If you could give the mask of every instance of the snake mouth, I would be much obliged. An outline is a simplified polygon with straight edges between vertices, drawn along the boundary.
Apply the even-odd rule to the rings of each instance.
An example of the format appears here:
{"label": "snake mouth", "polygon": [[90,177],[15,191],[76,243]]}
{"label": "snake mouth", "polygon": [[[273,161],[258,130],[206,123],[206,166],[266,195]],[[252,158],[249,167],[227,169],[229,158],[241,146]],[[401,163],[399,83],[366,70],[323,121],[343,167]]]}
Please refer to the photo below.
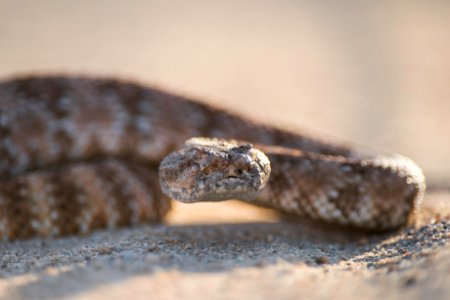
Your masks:
{"label": "snake mouth", "polygon": [[257,188],[249,189],[249,182],[243,178],[232,176],[226,177],[219,180],[211,178],[208,180],[199,181],[197,182],[193,181],[191,186],[186,186],[178,184],[179,182],[175,181],[169,184],[163,180],[161,184],[162,191],[175,200],[187,203],[193,203],[202,201],[205,202],[217,202],[231,199],[252,200],[257,196],[258,192]]}

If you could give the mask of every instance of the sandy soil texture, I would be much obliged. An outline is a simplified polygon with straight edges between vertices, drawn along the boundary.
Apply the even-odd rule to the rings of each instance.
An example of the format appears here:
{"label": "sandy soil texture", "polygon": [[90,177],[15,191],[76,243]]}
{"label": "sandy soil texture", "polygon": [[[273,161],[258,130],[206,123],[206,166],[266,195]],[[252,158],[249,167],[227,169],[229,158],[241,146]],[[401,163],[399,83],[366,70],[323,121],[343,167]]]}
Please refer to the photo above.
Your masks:
{"label": "sandy soil texture", "polygon": [[310,299],[366,299],[382,297],[386,299],[447,299],[450,294],[450,247],[448,243],[450,236],[450,194],[443,192],[428,195],[424,208],[414,225],[396,232],[373,235],[318,226],[310,223],[279,222],[273,213],[238,203],[175,207],[174,213],[168,218],[168,224],[110,231],[100,231],[85,237],[72,237],[50,240],[37,239],[0,244],[1,260],[0,299],[7,299],[177,299],[298,299],[302,297]]}

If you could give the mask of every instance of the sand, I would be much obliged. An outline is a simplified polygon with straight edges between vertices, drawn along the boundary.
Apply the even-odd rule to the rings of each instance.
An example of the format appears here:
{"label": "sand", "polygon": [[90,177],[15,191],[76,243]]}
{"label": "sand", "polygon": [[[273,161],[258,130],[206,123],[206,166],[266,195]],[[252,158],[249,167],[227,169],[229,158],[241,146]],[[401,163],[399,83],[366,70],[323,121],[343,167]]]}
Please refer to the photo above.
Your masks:
{"label": "sand", "polygon": [[370,234],[320,226],[309,222],[297,223],[279,220],[273,212],[234,202],[222,204],[177,205],[165,224],[124,229],[98,231],[88,236],[53,239],[38,239],[1,243],[0,299],[239,299],[329,299],[367,299],[374,298],[395,299],[447,299],[450,294],[450,247],[448,241],[450,237],[450,194],[445,192],[427,194],[424,208],[414,224],[398,231],[381,234]]}

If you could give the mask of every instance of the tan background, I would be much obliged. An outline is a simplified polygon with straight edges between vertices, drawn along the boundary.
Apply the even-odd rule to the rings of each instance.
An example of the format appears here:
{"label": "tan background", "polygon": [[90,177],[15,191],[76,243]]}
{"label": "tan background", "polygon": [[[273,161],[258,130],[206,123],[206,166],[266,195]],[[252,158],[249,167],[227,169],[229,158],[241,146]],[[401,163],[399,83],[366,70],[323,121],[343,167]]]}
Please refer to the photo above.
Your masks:
{"label": "tan background", "polygon": [[407,155],[421,164],[431,180],[445,182],[450,176],[450,138],[450,1],[237,1],[120,1],[112,0],[90,1],[32,1],[0,0],[0,77],[29,72],[56,71],[115,75],[129,77],[199,97],[242,113],[253,113],[281,126],[287,125]]}

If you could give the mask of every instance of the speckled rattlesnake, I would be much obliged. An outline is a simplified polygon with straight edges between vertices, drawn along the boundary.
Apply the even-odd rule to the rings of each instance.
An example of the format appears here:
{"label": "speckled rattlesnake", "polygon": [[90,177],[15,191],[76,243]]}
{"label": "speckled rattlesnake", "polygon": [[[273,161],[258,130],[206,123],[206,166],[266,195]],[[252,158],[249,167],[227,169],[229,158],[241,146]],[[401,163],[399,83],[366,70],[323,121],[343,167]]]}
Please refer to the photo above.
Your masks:
{"label": "speckled rattlesnake", "polygon": [[[259,178],[260,186],[248,192],[226,192],[226,196],[237,196],[251,202],[324,222],[372,230],[392,229],[405,223],[420,202],[425,186],[424,177],[419,167],[409,160],[398,155],[366,155],[353,148],[324,142],[317,139],[255,123],[220,110],[179,96],[125,81],[98,78],[61,76],[29,76],[0,81],[0,238],[9,239],[79,233],[84,233],[96,228],[122,226],[144,222],[159,221],[170,208],[169,198],[161,192],[158,175],[158,166],[166,155],[181,148],[187,139],[198,136],[234,139],[253,143],[265,152],[271,163],[271,176],[265,188],[259,193],[267,178]],[[255,155],[261,158],[250,144],[230,144],[208,140],[198,140],[188,144],[188,148],[169,156],[161,166],[162,186],[167,193],[189,201],[180,191],[188,192],[195,188],[195,197],[201,192],[208,192],[208,197],[218,200],[210,190],[241,187],[241,177],[256,178],[262,172],[251,168],[256,164],[261,166],[260,162],[250,161]],[[186,177],[185,168],[198,177]],[[207,182],[214,177],[224,184]],[[185,157],[197,157],[200,161],[193,162]],[[219,149],[216,143],[224,145]],[[168,188],[172,184],[175,190]]]}

